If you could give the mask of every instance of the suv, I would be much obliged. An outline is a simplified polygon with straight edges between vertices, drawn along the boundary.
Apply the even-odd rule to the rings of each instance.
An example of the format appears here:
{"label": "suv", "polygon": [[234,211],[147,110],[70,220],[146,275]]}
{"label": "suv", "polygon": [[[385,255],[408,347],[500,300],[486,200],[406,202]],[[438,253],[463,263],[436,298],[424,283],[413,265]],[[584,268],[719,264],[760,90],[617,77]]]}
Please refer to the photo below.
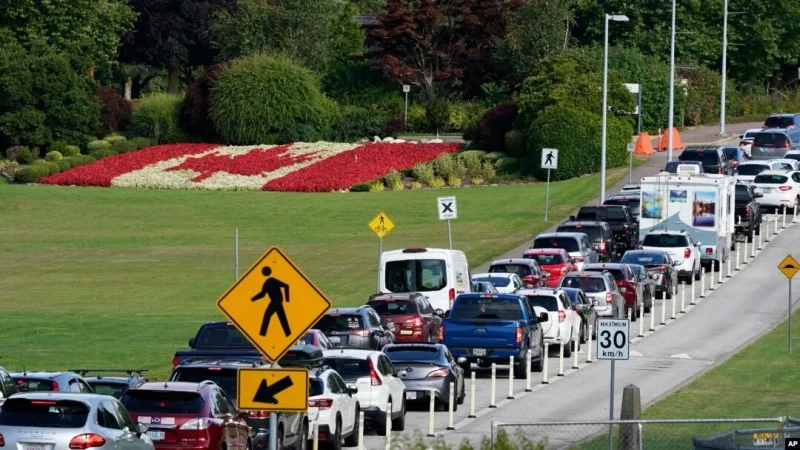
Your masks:
{"label": "suv", "polygon": [[531,308],[537,314],[545,313],[550,317],[548,321],[542,323],[543,338],[546,345],[556,345],[564,343],[564,358],[572,355],[573,346],[575,341],[580,342],[580,337],[584,335],[583,322],[578,312],[574,310],[569,296],[559,288],[542,288],[540,289],[528,289],[519,291],[518,295],[526,297]]}
{"label": "suv", "polygon": [[309,390],[308,413],[311,420],[318,425],[318,441],[333,449],[341,448],[342,439],[347,447],[355,447],[359,445],[360,406],[357,398],[358,388],[354,385],[347,385],[338,373],[330,368],[324,366],[309,372]]}
{"label": "suv", "polygon": [[14,381],[8,372],[0,365],[0,406],[9,397],[19,392],[16,385]]}
{"label": "suv", "polygon": [[395,342],[435,342],[438,337],[438,331],[441,321],[441,317],[445,313],[441,310],[434,310],[425,297],[419,293],[398,293],[396,294],[376,294],[371,296],[366,304],[377,312],[384,325],[393,324],[394,328]]}
{"label": "suv", "polygon": [[592,244],[594,249],[598,254],[599,261],[610,261],[617,246],[617,244],[610,227],[606,222],[596,221],[566,221],[558,226],[556,232],[568,232],[585,233]]}
{"label": "suv", "polygon": [[697,145],[691,145],[686,147],[681,153],[678,158],[679,161],[701,161],[704,173],[729,175],[733,175],[733,165],[721,147],[717,146]]}
{"label": "suv", "polygon": [[613,276],[607,272],[570,272],[563,277],[561,281],[560,287],[575,288],[583,290],[586,295],[592,302],[598,317],[615,318],[623,318],[623,313],[625,309],[625,301],[617,286]]}
{"label": "suv", "polygon": [[[660,250],[666,252],[674,262],[674,267],[677,272],[677,276],[678,280],[685,279],[687,284],[691,284],[693,280],[700,280],[701,260],[700,246],[703,244],[694,240],[692,236],[685,231],[672,231],[665,230],[661,231],[653,231],[647,234],[643,239],[641,248],[644,250]],[[638,261],[637,263],[647,266],[648,265]]]}
{"label": "suv", "polygon": [[636,219],[638,220],[640,213],[640,195],[636,194],[618,194],[607,197],[603,204],[604,205],[614,205],[627,206],[630,214]]}
{"label": "suv", "polygon": [[760,235],[762,219],[760,208],[760,203],[758,199],[763,195],[755,192],[752,186],[741,184],[735,184],[735,233],[745,235],[748,243],[752,243],[754,234]]}
{"label": "suv", "polygon": [[[134,422],[145,424],[148,429],[147,433],[152,440],[157,450],[184,447],[215,449],[242,450],[253,448],[248,425],[237,411],[232,401],[221,388],[212,381],[207,380],[199,383],[189,382],[148,382],[126,391],[119,400],[130,414]],[[284,448],[282,440],[279,435],[279,448]]]}
{"label": "suv", "polygon": [[[169,378],[170,382],[199,383],[208,380],[216,384],[228,397],[237,409],[237,373],[239,368],[256,367],[262,366],[262,362],[227,360],[199,360],[184,363],[174,368]],[[286,413],[280,412],[278,416],[279,439],[283,439],[284,445],[304,448],[302,441],[308,434],[308,421],[306,415],[301,413]],[[270,412],[260,411],[241,411],[242,418],[249,427],[249,439],[254,448],[267,448],[269,435],[269,418]],[[321,358],[321,350],[309,352]],[[288,366],[282,358],[282,366]]]}
{"label": "suv", "polygon": [[751,148],[751,158],[754,160],[767,160],[783,158],[787,151],[800,149],[800,130],[795,129],[791,130],[776,128],[763,130],[755,135]]}
{"label": "suv", "polygon": [[736,179],[737,183],[747,185],[752,184],[754,178],[760,173],[766,170],[784,170],[779,162],[768,160],[760,160],[756,161],[750,161],[739,165],[736,170]]}
{"label": "suv", "polygon": [[546,281],[547,276],[535,259],[517,258],[510,258],[508,259],[496,260],[492,262],[488,270],[489,273],[505,273],[518,274],[525,288],[532,288],[544,286]]}
{"label": "suv", "polygon": [[370,305],[352,308],[336,308],[329,311],[318,321],[315,327],[324,333],[335,347],[379,350],[385,345],[393,343],[395,339],[393,332],[395,325],[391,323],[383,324],[377,312]]}
{"label": "suv", "polygon": [[562,233],[544,233],[537,235],[530,249],[560,248],[565,250],[569,255],[578,270],[582,268],[584,264],[597,262],[599,258],[597,253],[589,241],[588,236],[584,233],[579,233],[566,232]]}
{"label": "suv", "polygon": [[530,249],[525,251],[523,257],[537,260],[538,264],[549,274],[546,280],[546,287],[554,287],[558,286],[562,276],[569,272],[578,270],[566,250],[559,248],[541,248],[539,249]]}
{"label": "suv", "polygon": [[87,393],[94,393],[94,391],[88,383],[79,375],[73,372],[24,372],[10,374],[17,386],[19,392],[64,392]]}
{"label": "suv", "polygon": [[579,209],[576,217],[571,217],[570,220],[579,220],[602,221],[607,222],[612,231],[616,242],[615,252],[621,255],[628,249],[635,248],[638,242],[639,227],[637,222],[631,214],[627,206],[615,205],[601,205],[599,206],[584,206]]}
{"label": "suv", "polygon": [[583,270],[589,272],[603,272],[610,273],[614,278],[616,284],[624,299],[626,304],[625,317],[627,317],[628,310],[632,310],[631,320],[635,322],[640,313],[640,306],[643,302],[643,289],[638,280],[638,277],[628,265],[623,263],[615,264],[604,263],[600,264],[587,265]]}
{"label": "suv", "polygon": [[[95,393],[112,396],[119,399],[124,392],[128,389],[142,384],[147,381],[142,374],[148,370],[140,369],[71,369],[71,371],[76,373],[83,377],[86,382],[91,386]],[[129,376],[109,376],[99,375],[87,377],[88,373],[127,373]]]}
{"label": "suv", "polygon": [[768,116],[763,125],[763,129],[772,128],[780,128],[791,129],[800,127],[800,114],[795,114],[775,113]]}

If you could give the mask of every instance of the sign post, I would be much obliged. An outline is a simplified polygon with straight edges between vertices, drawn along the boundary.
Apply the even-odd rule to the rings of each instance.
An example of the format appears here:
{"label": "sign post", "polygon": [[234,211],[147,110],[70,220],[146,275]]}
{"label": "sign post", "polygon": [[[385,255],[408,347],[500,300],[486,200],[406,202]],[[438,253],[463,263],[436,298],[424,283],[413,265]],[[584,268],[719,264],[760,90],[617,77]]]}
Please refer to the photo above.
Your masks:
{"label": "sign post", "polygon": [[408,97],[410,90],[410,85],[404,84],[402,87],[405,98],[404,126],[404,130],[407,130],[408,108]]}
{"label": "sign post", "polygon": [[792,353],[792,279],[800,269],[800,263],[791,255],[787,255],[778,266],[779,270],[787,277],[788,281],[788,352]]}
{"label": "sign post", "polygon": [[[616,360],[629,360],[630,334],[630,322],[626,319],[598,319],[597,324],[597,360],[611,360],[610,379],[610,397],[609,420],[614,420],[615,376],[615,364]],[[613,425],[609,425],[609,448],[613,448]]]}
{"label": "sign post", "polygon": [[635,150],[635,144],[631,143],[627,144],[627,150],[629,154],[629,183],[632,183],[632,156]]}
{"label": "sign post", "polygon": [[394,224],[384,212],[380,212],[368,225],[379,238],[378,255],[377,278],[376,293],[380,293],[380,274],[381,270],[380,263],[380,259],[382,252],[382,238],[386,235],[394,228]]}
{"label": "sign post", "polygon": [[558,150],[550,148],[543,148],[541,156],[541,169],[547,169],[546,201],[545,206],[545,216],[544,220],[548,221],[549,202],[550,180],[550,171],[558,168]]}
{"label": "sign post", "polygon": [[457,219],[457,211],[456,198],[454,195],[449,197],[437,197],[437,204],[439,220],[447,220],[449,248],[452,249],[451,219]]}

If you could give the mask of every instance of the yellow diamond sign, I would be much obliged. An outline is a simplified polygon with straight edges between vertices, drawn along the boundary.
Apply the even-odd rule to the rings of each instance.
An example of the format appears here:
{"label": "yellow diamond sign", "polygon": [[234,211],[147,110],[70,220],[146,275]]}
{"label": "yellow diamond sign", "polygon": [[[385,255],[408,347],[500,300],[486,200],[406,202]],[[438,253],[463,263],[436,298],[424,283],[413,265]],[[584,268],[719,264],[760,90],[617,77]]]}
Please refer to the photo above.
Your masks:
{"label": "yellow diamond sign", "polygon": [[369,221],[369,226],[381,239],[387,234],[394,228],[394,224],[388,217],[385,213],[381,212],[370,223]]}
{"label": "yellow diamond sign", "polygon": [[800,263],[791,255],[787,255],[781,262],[778,266],[779,269],[787,278],[792,279],[799,270],[800,272]]}
{"label": "yellow diamond sign", "polygon": [[278,247],[271,247],[259,259],[217,302],[218,309],[237,327],[270,362],[276,362],[331,308],[331,302],[285,254]]}

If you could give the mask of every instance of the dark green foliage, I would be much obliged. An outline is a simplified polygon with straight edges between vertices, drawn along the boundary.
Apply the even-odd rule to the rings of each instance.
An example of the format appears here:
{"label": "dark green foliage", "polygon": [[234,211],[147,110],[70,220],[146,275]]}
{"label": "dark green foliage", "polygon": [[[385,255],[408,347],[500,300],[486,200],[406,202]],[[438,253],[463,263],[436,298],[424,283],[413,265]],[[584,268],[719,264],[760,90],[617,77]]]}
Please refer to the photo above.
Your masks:
{"label": "dark green foliage", "polygon": [[86,144],[86,147],[89,153],[91,153],[100,150],[106,150],[111,148],[111,143],[105,140],[94,140]]}
{"label": "dark green foliage", "polygon": [[56,151],[51,151],[47,153],[46,152],[45,158],[46,160],[51,162],[60,160],[64,157],[63,156],[60,152]]}
{"label": "dark green foliage", "polygon": [[38,166],[43,168],[47,171],[47,175],[48,175],[59,172],[60,170],[59,166],[54,162],[47,162],[43,163]]}
{"label": "dark green foliage", "polygon": [[116,142],[111,146],[111,150],[118,153],[124,153],[132,151],[137,150],[137,144],[134,142],[126,140]]}
{"label": "dark green foliage", "polygon": [[6,158],[17,162],[21,164],[28,164],[32,163],[35,158],[33,154],[29,148],[25,146],[14,146],[6,149]]}
{"label": "dark green foliage", "polygon": [[425,113],[425,127],[427,131],[436,132],[445,131],[450,115],[450,104],[445,98],[437,97],[427,103]]}
{"label": "dark green foliage", "polygon": [[136,144],[136,149],[143,149],[141,148],[149,147],[151,144],[150,140],[146,138],[142,137],[136,137],[130,140],[130,142],[132,142]]}
{"label": "dark green foliage", "polygon": [[214,128],[209,116],[209,104],[210,90],[220,72],[227,68],[227,64],[222,63],[211,66],[198,77],[187,87],[180,114],[180,125],[183,132],[196,137],[204,141],[212,142],[218,139],[214,132]]}
{"label": "dark green foliage", "polygon": [[347,59],[337,59],[330,63],[321,80],[321,86],[324,94],[340,103],[358,106],[367,107],[389,118],[402,117],[404,110],[404,98],[400,87],[395,83],[389,80],[380,73],[372,70],[367,62],[361,61],[354,61]]}
{"label": "dark green foliage", "polygon": [[134,110],[132,120],[132,131],[135,135],[144,136],[156,143],[169,143],[182,141],[183,137],[179,125],[179,118],[183,97],[164,93],[157,93],[146,96],[139,101]]}
{"label": "dark green foliage", "polygon": [[99,159],[111,156],[117,155],[118,153],[114,151],[110,150],[98,150],[94,152],[93,152],[88,155],[95,159]]}
{"label": "dark green foliage", "polygon": [[63,147],[61,151],[62,155],[66,157],[75,156],[80,154],[80,149],[78,146],[72,145],[67,145]]}
{"label": "dark green foliage", "polygon": [[501,157],[494,163],[494,167],[497,173],[506,175],[519,173],[521,168],[520,165],[520,161],[518,158],[508,157]]}
{"label": "dark green foliage", "polygon": [[339,116],[333,125],[331,132],[331,139],[338,142],[353,142],[363,138],[371,138],[376,135],[383,136],[385,132],[385,122],[381,116],[376,114],[368,109],[355,106],[343,106],[340,110]]}
{"label": "dark green foliage", "polygon": [[78,155],[68,158],[67,159],[73,167],[87,164],[95,161],[97,159],[90,155]]}
{"label": "dark green foliage", "polygon": [[505,139],[505,135],[511,130],[518,115],[518,109],[516,101],[509,101],[497,105],[486,111],[478,124],[473,146],[492,152],[502,152],[506,150]]}
{"label": "dark green foliage", "polygon": [[42,165],[33,165],[31,166],[23,167],[16,171],[14,175],[14,179],[15,183],[23,184],[36,183],[43,177],[48,176],[50,173],[47,168]]}
{"label": "dark green foliage", "polygon": [[311,72],[285,58],[256,54],[233,62],[230,68],[220,73],[211,91],[211,103],[210,114],[216,130],[224,142],[234,144],[266,144],[305,141],[313,142],[329,135],[332,120],[336,114],[337,105],[320,92],[314,76]]}
{"label": "dark green foliage", "polygon": [[352,186],[349,190],[351,192],[369,192],[372,184],[372,182],[369,182],[365,183],[359,183]]}
{"label": "dark green foliage", "polygon": [[97,132],[98,135],[103,136],[126,129],[129,125],[131,120],[132,110],[130,103],[120,96],[114,88],[109,86],[101,86],[94,92],[94,96],[99,100],[102,106],[100,112],[101,125]]}
{"label": "dark green foliage", "polygon": [[67,170],[71,168],[72,164],[70,160],[66,159],[62,159],[54,162],[58,166],[59,172]]}

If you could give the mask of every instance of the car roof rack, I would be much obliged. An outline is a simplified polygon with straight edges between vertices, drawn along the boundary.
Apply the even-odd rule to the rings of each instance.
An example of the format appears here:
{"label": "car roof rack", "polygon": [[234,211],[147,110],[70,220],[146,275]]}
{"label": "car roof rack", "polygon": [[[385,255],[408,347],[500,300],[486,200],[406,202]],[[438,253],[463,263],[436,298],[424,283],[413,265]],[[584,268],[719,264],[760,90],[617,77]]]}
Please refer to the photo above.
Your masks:
{"label": "car roof rack", "polygon": [[142,377],[144,373],[149,371],[146,369],[69,369],[70,372],[73,372],[85,377],[89,373],[127,373],[130,377],[137,376]]}

